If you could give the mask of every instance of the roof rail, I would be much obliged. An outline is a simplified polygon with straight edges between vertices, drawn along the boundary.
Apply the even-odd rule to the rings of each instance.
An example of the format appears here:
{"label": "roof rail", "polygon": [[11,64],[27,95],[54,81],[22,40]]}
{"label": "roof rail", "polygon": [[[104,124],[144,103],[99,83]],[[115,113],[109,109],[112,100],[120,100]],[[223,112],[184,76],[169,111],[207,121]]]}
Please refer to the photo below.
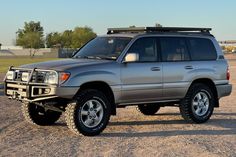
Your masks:
{"label": "roof rail", "polygon": [[132,28],[126,27],[128,28],[110,28],[106,29],[108,30],[107,34],[125,33],[127,32],[131,33],[148,32],[191,32],[206,33],[210,34],[211,28],[202,28],[180,27],[130,27]]}

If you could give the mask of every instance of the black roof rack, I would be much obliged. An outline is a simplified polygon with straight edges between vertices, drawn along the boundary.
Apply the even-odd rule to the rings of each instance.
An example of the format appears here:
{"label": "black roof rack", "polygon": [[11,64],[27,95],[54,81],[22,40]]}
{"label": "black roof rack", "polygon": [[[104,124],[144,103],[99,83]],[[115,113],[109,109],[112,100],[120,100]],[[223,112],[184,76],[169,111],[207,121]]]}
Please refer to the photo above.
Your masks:
{"label": "black roof rack", "polygon": [[183,27],[132,27],[130,28],[108,28],[108,30],[107,34],[125,33],[131,33],[148,32],[188,32],[205,33],[210,34],[211,28],[199,28]]}

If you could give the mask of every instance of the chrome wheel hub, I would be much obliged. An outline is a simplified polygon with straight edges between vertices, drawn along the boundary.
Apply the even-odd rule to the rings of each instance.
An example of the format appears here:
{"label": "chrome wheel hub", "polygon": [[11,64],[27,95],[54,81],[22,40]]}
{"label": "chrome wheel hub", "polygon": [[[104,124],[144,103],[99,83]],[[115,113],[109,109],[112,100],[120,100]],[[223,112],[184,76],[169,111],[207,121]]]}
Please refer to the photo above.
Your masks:
{"label": "chrome wheel hub", "polygon": [[99,124],[100,124],[101,121],[103,117],[104,112],[102,104],[98,100],[94,99],[90,99],[92,100],[87,101],[82,107],[80,115],[80,117],[82,121],[82,122],[85,126],[90,128],[95,127]]}
{"label": "chrome wheel hub", "polygon": [[209,97],[207,94],[208,93],[202,92],[200,92],[196,94],[193,99],[192,104],[192,108],[194,113],[198,116],[202,116],[206,114],[209,108],[209,102],[210,104]]}

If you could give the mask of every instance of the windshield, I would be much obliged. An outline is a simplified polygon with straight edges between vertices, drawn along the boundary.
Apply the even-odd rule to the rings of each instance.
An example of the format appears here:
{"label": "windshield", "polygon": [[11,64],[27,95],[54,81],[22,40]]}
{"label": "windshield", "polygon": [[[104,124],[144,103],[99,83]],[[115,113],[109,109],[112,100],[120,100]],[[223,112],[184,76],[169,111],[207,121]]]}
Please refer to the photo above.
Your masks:
{"label": "windshield", "polygon": [[130,42],[131,38],[125,37],[97,37],[89,42],[83,47],[82,47],[74,57],[75,58],[87,58],[104,59],[109,59],[116,60],[122,52],[128,43]]}

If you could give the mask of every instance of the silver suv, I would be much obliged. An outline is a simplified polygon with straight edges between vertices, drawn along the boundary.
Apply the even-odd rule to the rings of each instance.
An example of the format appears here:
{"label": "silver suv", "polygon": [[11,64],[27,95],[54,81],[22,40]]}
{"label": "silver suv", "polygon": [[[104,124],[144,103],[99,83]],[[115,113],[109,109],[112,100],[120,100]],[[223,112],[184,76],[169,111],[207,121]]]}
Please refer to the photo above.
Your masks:
{"label": "silver suv", "polygon": [[140,112],[146,115],[154,115],[161,107],[168,106],[178,106],[184,119],[196,123],[202,123],[207,121],[211,116],[215,107],[219,107],[219,98],[230,95],[232,87],[229,83],[230,76],[228,66],[221,49],[213,35],[208,32],[212,29],[206,28],[187,28],[165,27],[151,27],[137,28],[130,28],[108,29],[107,35],[97,37],[86,44],[70,59],[45,62],[36,64],[24,65],[20,67],[10,67],[5,78],[5,93],[9,98],[18,100],[22,102],[22,109],[25,119],[32,124],[41,125],[50,125],[56,122],[64,111],[67,125],[72,132],[90,136],[97,135],[103,131],[108,123],[111,115],[116,115],[116,108],[132,105],[137,105]]}

